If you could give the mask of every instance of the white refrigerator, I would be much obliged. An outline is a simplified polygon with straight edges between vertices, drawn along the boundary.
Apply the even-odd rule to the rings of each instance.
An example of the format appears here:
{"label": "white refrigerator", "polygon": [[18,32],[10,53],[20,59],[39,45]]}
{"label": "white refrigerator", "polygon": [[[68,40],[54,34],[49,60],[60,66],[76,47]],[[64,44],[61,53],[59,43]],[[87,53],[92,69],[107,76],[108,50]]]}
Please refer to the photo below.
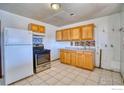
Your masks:
{"label": "white refrigerator", "polygon": [[8,84],[10,84],[24,78],[29,76],[33,74],[33,51],[32,47],[33,49],[32,40],[32,33],[30,31],[17,29],[13,28],[5,28],[4,31],[4,70],[5,82],[6,86]]}

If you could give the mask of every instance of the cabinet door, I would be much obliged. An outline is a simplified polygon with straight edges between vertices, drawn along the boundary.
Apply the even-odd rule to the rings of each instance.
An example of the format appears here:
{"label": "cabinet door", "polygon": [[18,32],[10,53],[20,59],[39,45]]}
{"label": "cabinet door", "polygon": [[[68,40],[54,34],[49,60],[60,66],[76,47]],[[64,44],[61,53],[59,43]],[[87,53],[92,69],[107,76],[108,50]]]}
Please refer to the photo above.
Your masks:
{"label": "cabinet door", "polygon": [[74,27],[76,28],[71,28],[71,39],[74,40],[80,40],[81,36],[81,27]]}
{"label": "cabinet door", "polygon": [[45,27],[43,26],[38,26],[38,32],[43,33],[45,33]]}
{"label": "cabinet door", "polygon": [[71,52],[67,50],[64,52],[65,62],[67,64],[71,64]]}
{"label": "cabinet door", "polygon": [[88,39],[87,38],[87,28],[88,27],[84,26],[83,25],[82,29],[81,33],[82,31],[81,36],[82,34],[81,38],[84,40]]}
{"label": "cabinet door", "polygon": [[63,40],[71,40],[70,29],[66,29],[62,31],[63,35]]}
{"label": "cabinet door", "polygon": [[83,52],[76,52],[76,66],[81,67],[83,68],[84,64],[84,60],[85,62],[84,57],[85,57]]}
{"label": "cabinet door", "polygon": [[84,60],[84,66],[83,67],[90,70],[93,70],[94,66],[94,53],[92,52],[84,52],[85,57]]}
{"label": "cabinet door", "polygon": [[68,40],[67,30],[63,30],[62,32],[63,38],[63,40]]}
{"label": "cabinet door", "polygon": [[28,29],[32,31],[37,32],[38,30],[38,26],[34,24],[31,23],[31,25],[30,23]]}
{"label": "cabinet door", "polygon": [[71,36],[70,29],[66,29],[67,34],[66,32],[67,36],[67,40],[71,40]]}
{"label": "cabinet door", "polygon": [[71,56],[70,54],[71,58],[71,63],[70,64],[74,66],[75,66],[76,62],[76,52],[75,51],[71,51]]}
{"label": "cabinet door", "polygon": [[90,25],[86,25],[82,27],[82,32],[81,35],[82,33],[81,39],[86,40],[93,40],[94,38],[94,25],[92,24],[88,24]]}
{"label": "cabinet door", "polygon": [[94,25],[90,24],[92,25],[88,25],[87,28],[87,39],[89,40],[93,40],[94,38]]}
{"label": "cabinet door", "polygon": [[60,50],[60,62],[64,63],[64,50]]}
{"label": "cabinet door", "polygon": [[57,41],[62,40],[62,31],[56,31],[56,40],[59,40]]}

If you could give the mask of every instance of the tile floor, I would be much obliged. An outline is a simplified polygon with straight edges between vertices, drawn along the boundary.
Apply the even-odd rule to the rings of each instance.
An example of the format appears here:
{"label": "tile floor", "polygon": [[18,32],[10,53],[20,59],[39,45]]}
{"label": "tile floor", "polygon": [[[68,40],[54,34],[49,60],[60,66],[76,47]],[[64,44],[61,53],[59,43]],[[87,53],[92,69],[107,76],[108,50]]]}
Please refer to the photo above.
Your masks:
{"label": "tile floor", "polygon": [[122,80],[120,74],[120,73],[109,71],[101,69],[95,68],[94,71],[90,71],[78,68],[68,65],[60,63],[58,59],[57,61],[51,62],[51,68],[42,72],[35,74],[34,75],[27,78],[19,81],[11,85],[123,85]]}

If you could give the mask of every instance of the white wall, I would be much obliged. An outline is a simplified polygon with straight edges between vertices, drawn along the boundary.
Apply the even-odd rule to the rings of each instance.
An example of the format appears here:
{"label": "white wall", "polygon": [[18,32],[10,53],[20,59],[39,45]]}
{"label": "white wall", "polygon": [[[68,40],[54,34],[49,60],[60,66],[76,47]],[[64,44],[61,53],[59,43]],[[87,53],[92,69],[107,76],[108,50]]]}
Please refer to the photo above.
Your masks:
{"label": "white wall", "polygon": [[[120,26],[120,13],[119,13],[99,18],[92,19],[87,21],[80,22],[73,24],[64,26],[59,28],[59,29],[68,28],[76,26],[84,25],[85,24],[94,23],[96,26],[95,30],[96,46],[96,66],[99,66],[99,57],[100,51],[98,50],[102,49],[102,67],[108,69],[116,71],[120,71],[120,34],[119,30]],[[58,44],[59,48],[67,46],[70,46],[70,42],[58,42]],[[111,44],[115,45],[114,46],[112,49]],[[107,47],[105,47],[105,44],[107,44]],[[111,30],[114,29],[114,31]],[[102,31],[104,30],[105,32]]]}

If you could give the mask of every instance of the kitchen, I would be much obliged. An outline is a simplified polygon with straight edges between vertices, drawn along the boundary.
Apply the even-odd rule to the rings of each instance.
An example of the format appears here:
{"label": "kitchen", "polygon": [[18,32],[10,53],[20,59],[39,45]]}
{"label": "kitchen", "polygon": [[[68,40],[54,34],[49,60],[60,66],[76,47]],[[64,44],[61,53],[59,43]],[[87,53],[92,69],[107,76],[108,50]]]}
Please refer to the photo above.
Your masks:
{"label": "kitchen", "polygon": [[[39,47],[39,43],[43,49],[49,50],[50,56],[49,60],[51,65],[48,69],[32,75],[32,76],[21,79],[11,83],[13,85],[70,85],[123,85],[123,80],[121,75],[124,75],[123,64],[123,26],[123,18],[124,14],[123,11],[124,7],[123,4],[90,4],[76,4],[61,4],[62,9],[55,11],[51,9],[47,10],[48,12],[53,11],[51,14],[51,18],[49,15],[41,21],[37,21],[35,17],[30,16],[24,13],[28,12],[25,10],[25,12],[20,10],[24,6],[29,12],[34,6],[40,9],[41,8],[45,9],[48,4],[10,4],[0,4],[0,9],[1,33],[4,33],[4,29],[8,27],[9,28],[23,29],[33,33],[34,37],[31,37],[37,41],[36,47]],[[89,6],[89,15],[84,12],[79,15],[78,14],[80,11],[80,7],[84,11]],[[91,16],[82,21],[79,17]],[[95,11],[94,15],[90,16],[90,10]],[[4,76],[4,64],[2,64],[3,74]],[[69,14],[64,10],[68,10],[70,14]],[[36,29],[41,26],[40,30]],[[56,18],[64,18],[60,20]],[[14,8],[18,6],[17,10]],[[36,13],[34,8],[34,14]],[[4,52],[2,48],[2,53]],[[2,58],[2,63],[4,60]],[[44,16],[46,16],[44,13],[43,11]],[[100,9],[96,8],[99,7]],[[114,7],[111,9],[109,8]],[[77,15],[79,18],[78,20]],[[18,32],[13,32],[16,33]],[[4,79],[3,82],[4,84]]]}

